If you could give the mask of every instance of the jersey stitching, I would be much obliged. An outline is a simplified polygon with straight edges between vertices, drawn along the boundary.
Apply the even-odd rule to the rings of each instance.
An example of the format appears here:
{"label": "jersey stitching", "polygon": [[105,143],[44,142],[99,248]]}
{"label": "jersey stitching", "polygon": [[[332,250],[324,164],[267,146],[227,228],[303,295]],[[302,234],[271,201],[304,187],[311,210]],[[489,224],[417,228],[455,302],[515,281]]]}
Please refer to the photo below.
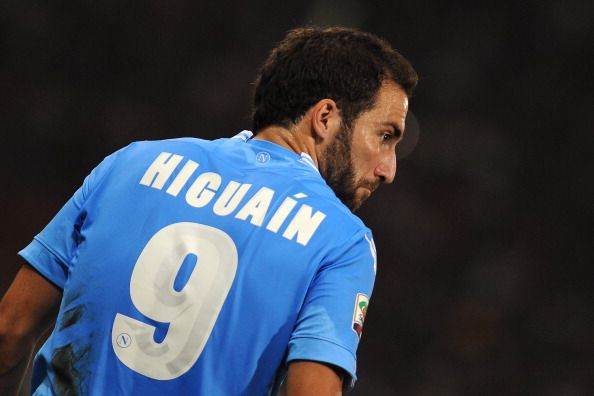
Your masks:
{"label": "jersey stitching", "polygon": [[40,244],[51,254],[65,265],[68,266],[68,260],[67,260],[60,254],[52,248],[46,243],[38,236],[35,236],[34,239],[35,240]]}

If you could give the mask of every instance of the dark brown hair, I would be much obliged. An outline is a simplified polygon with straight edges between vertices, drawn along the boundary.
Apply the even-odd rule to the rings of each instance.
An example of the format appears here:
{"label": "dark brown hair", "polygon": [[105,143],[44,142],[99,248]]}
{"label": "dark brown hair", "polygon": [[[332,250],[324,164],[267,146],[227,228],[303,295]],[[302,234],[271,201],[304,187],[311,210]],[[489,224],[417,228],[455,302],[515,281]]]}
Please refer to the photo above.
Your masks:
{"label": "dark brown hair", "polygon": [[410,98],[417,81],[417,74],[409,62],[385,41],[371,34],[353,29],[340,27],[321,28],[317,27],[305,27],[289,31],[285,38],[272,51],[260,69],[255,84],[252,130],[256,132],[268,126],[275,125],[286,127],[298,122],[308,109],[320,100],[327,98],[334,100],[341,112],[343,123],[348,127],[362,112],[371,108],[382,83],[386,81],[392,81],[399,85]]}

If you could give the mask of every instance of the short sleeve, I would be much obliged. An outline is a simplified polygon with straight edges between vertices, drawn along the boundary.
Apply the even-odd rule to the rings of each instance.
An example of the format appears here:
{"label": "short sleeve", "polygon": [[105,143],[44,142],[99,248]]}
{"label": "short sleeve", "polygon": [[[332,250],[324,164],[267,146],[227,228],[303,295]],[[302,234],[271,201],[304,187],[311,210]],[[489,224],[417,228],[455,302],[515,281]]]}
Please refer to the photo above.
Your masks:
{"label": "short sleeve", "polygon": [[111,167],[118,152],[116,152],[103,160],[85,179],[82,185],[65,204],[61,209],[39,234],[34,237],[33,241],[18,253],[22,257],[39,272],[50,281],[63,290],[72,261],[75,256],[81,239],[80,230],[86,216],[84,205],[87,199]]}
{"label": "short sleeve", "polygon": [[293,360],[309,360],[331,364],[342,368],[351,376],[353,385],[356,378],[356,353],[375,278],[376,254],[371,233],[368,231],[360,233],[341,248],[323,264],[316,275],[308,292],[293,333],[289,342],[287,363]]}

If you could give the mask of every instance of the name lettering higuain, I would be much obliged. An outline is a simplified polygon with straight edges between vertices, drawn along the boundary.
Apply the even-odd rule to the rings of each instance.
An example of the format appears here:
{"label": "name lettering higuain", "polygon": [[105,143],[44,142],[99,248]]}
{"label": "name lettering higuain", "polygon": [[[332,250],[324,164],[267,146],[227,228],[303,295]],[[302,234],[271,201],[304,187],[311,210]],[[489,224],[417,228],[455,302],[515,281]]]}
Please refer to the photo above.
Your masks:
{"label": "name lettering higuain", "polygon": [[275,234],[283,229],[281,236],[302,245],[306,246],[322,222],[326,218],[326,214],[298,200],[308,197],[303,193],[297,193],[284,199],[272,215],[268,217],[268,212],[274,200],[276,192],[271,188],[263,186],[247,199],[248,192],[252,188],[252,184],[242,183],[232,180],[224,181],[219,173],[211,172],[200,173],[190,185],[190,180],[195,174],[200,165],[195,161],[187,159],[175,177],[171,177],[185,158],[180,155],[162,151],[147,169],[140,181],[141,185],[161,190],[167,185],[165,192],[174,197],[178,197],[183,188],[189,185],[184,197],[186,204],[196,208],[202,208],[209,206],[213,213],[219,216],[228,216],[234,214],[234,218],[248,222],[257,227],[262,227]]}

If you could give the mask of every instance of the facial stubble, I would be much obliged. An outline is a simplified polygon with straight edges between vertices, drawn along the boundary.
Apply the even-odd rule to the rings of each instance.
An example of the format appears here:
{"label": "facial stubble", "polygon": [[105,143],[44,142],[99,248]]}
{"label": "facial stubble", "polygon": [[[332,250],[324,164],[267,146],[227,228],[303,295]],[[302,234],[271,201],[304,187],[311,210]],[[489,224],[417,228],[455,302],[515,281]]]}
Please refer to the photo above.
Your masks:
{"label": "facial stubble", "polygon": [[350,210],[354,212],[361,206],[362,202],[356,198],[356,183],[352,158],[352,128],[343,125],[332,143],[327,147],[324,153],[325,158],[324,165],[319,169],[326,182],[332,189],[336,195]]}

